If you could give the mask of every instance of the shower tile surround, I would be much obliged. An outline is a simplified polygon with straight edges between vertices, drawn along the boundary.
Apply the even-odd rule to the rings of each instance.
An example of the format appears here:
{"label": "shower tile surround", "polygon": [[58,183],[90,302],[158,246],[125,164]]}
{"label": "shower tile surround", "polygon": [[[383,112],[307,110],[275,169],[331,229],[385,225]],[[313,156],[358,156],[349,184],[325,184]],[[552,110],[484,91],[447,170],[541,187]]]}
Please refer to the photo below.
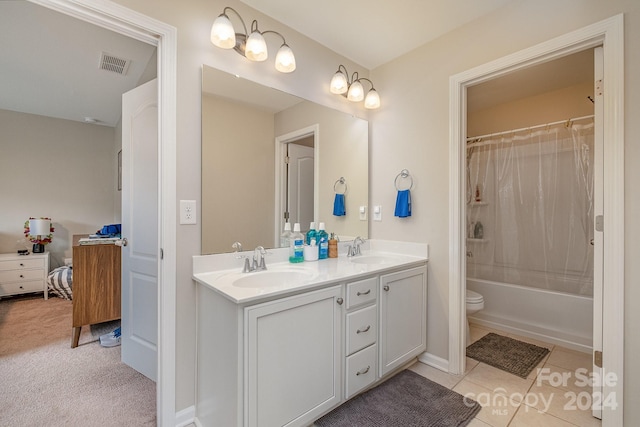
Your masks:
{"label": "shower tile surround", "polygon": [[[537,426],[554,427],[570,426],[601,427],[601,421],[592,417],[590,409],[572,409],[571,397],[585,393],[591,393],[591,388],[580,387],[580,381],[576,383],[574,373],[581,368],[591,371],[591,358],[588,354],[519,336],[479,326],[471,323],[471,331],[472,341],[476,341],[491,332],[508,336],[512,338],[548,348],[551,352],[540,363],[525,380],[467,357],[465,375],[452,375],[418,362],[409,368],[413,371],[433,381],[479,402],[484,407],[468,426],[475,427]],[[570,380],[558,385],[552,381],[545,380],[546,377],[558,378],[564,373]],[[537,370],[543,369],[542,376]]]}

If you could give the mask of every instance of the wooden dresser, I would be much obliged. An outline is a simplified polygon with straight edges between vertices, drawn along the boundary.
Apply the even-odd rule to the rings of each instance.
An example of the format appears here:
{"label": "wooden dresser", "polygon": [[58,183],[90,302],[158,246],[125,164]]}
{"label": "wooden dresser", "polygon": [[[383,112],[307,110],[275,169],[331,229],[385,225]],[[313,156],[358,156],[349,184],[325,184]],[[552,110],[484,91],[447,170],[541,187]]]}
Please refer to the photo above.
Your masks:
{"label": "wooden dresser", "polygon": [[121,247],[111,244],[79,245],[79,239],[88,236],[84,235],[74,235],[73,240],[73,326],[72,348],[77,347],[82,326],[94,324],[119,319],[121,316]]}

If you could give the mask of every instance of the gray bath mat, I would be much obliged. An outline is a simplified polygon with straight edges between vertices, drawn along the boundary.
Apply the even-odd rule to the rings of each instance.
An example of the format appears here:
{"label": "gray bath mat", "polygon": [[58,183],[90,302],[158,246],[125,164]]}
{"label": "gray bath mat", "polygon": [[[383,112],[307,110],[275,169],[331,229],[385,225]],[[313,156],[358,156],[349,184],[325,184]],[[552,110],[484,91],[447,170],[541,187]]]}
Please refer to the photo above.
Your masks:
{"label": "gray bath mat", "polygon": [[314,425],[320,427],[441,427],[466,426],[482,408],[478,403],[425,378],[412,371],[405,370],[378,386],[348,401],[333,411],[316,421]]}
{"label": "gray bath mat", "polygon": [[514,339],[493,333],[489,333],[477,341],[468,346],[466,352],[467,356],[486,364],[516,375],[526,379],[528,375],[549,352],[547,348],[541,347]]}

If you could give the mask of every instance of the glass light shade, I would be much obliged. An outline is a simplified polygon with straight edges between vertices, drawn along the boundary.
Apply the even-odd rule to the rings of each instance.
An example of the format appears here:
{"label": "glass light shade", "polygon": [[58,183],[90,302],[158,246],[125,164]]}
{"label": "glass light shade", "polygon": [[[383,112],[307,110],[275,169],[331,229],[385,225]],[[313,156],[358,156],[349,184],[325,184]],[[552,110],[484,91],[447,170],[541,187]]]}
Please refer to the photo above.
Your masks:
{"label": "glass light shade", "polygon": [[257,31],[251,33],[246,42],[245,55],[246,58],[252,61],[265,61],[268,56],[267,48],[265,40],[261,33]]}
{"label": "glass light shade", "polygon": [[333,75],[330,85],[330,89],[331,93],[338,94],[344,94],[348,89],[348,85],[347,78],[340,70]]}
{"label": "glass light shade", "polygon": [[29,234],[32,236],[46,236],[50,234],[50,221],[42,219],[29,219]]}
{"label": "glass light shade", "polygon": [[349,88],[347,97],[349,101],[357,102],[362,101],[364,98],[364,90],[362,84],[358,81],[357,80],[353,82]]}
{"label": "glass light shade", "polygon": [[375,89],[371,89],[367,94],[365,98],[364,104],[365,108],[370,109],[376,109],[380,107],[380,98],[376,90]]}
{"label": "glass light shade", "polygon": [[285,73],[293,72],[296,68],[295,56],[294,56],[293,52],[289,46],[285,44],[283,44],[278,51],[275,62],[275,66],[276,70]]}
{"label": "glass light shade", "polygon": [[221,14],[214,22],[211,29],[211,42],[216,46],[225,49],[230,49],[234,47],[236,43],[235,31],[229,19],[225,14]]}

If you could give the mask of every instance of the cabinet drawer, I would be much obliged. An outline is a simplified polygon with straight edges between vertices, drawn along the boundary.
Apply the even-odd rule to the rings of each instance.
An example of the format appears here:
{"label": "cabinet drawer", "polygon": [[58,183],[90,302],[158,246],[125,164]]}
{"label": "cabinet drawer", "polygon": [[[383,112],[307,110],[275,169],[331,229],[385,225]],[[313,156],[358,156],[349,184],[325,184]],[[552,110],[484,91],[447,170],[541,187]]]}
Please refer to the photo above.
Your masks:
{"label": "cabinet drawer", "polygon": [[377,347],[375,344],[346,358],[346,367],[345,372],[346,376],[345,383],[345,391],[347,399],[351,397],[375,381],[377,369]]}
{"label": "cabinet drawer", "polygon": [[39,281],[28,281],[16,283],[0,284],[0,296],[19,294],[23,293],[36,292],[43,292],[43,281],[41,280]]}
{"label": "cabinet drawer", "polygon": [[365,280],[349,283],[347,285],[347,300],[346,309],[348,309],[377,300],[377,277],[373,277]]}
{"label": "cabinet drawer", "polygon": [[346,315],[346,321],[347,341],[346,345],[347,351],[346,355],[350,355],[355,352],[376,342],[376,338],[378,333],[377,322],[377,305],[373,305]]}
{"label": "cabinet drawer", "polygon": [[38,280],[42,281],[44,277],[44,269],[36,269],[34,270],[16,270],[0,271],[0,283],[22,282],[32,280]]}
{"label": "cabinet drawer", "polygon": [[34,268],[44,268],[44,259],[40,258],[40,259],[29,258],[26,255],[24,259],[6,260],[0,261],[0,271],[9,270],[29,269]]}

